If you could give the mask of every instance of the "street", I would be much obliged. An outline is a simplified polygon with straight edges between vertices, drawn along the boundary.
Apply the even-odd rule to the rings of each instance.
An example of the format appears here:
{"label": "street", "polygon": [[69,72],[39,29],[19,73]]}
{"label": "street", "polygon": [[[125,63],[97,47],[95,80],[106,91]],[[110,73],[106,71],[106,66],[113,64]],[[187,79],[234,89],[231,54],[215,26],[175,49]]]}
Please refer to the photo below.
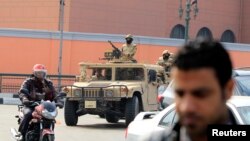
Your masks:
{"label": "street", "polygon": [[[65,125],[64,120],[63,114],[64,114],[62,109],[60,109],[59,112],[57,119],[57,123],[55,129],[55,140],[58,141],[103,141],[101,140],[110,141],[124,141],[125,139],[125,121],[123,120],[116,124],[113,124],[107,123],[105,119],[99,118],[99,116],[95,115],[88,115],[82,116],[79,118],[78,125],[74,127],[70,127]],[[15,116],[17,113],[17,106],[15,105],[0,105],[1,112],[0,117],[0,141],[11,141],[12,139],[11,140],[10,128],[13,127],[18,128],[17,119],[16,120]]]}

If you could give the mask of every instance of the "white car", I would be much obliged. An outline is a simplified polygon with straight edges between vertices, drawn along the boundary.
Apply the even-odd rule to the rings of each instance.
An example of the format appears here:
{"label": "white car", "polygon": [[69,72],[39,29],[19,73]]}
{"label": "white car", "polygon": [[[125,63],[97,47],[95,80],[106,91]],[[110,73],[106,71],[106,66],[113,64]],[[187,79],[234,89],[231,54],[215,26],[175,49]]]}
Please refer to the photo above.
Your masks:
{"label": "white car", "polygon": [[174,80],[172,80],[169,84],[165,90],[162,94],[160,98],[158,98],[159,100],[160,106],[160,110],[164,109],[170,105],[174,102]]}
{"label": "white car", "polygon": [[[233,91],[233,95],[238,96],[250,96],[250,85],[249,87],[250,79],[250,70],[248,66],[247,68],[243,68],[235,69],[233,71],[233,77],[235,81],[235,87]],[[169,85],[168,85],[166,89],[161,89],[165,91],[163,92],[162,92],[159,94],[158,95],[159,110],[162,110],[174,102],[174,81],[172,80]]]}
{"label": "white car", "polygon": [[[136,117],[133,122],[131,122],[126,130],[126,136],[125,134],[126,141],[135,141],[139,140],[142,136],[153,131],[161,130],[165,130],[166,128],[170,128],[178,121],[178,117],[175,111],[175,104],[171,104],[171,105],[167,107],[167,108],[160,112],[142,112],[136,116]],[[227,105],[232,112],[238,124],[250,124],[250,97],[240,96],[233,96],[227,103]]]}

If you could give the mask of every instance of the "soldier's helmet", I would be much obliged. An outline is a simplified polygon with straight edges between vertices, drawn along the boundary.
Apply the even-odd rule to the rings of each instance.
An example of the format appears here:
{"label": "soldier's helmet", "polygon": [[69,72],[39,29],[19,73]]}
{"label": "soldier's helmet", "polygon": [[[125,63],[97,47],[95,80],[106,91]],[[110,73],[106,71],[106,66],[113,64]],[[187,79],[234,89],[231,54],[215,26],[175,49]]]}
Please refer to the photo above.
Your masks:
{"label": "soldier's helmet", "polygon": [[168,50],[164,50],[162,53],[162,55],[167,54],[169,54],[169,51]]}
{"label": "soldier's helmet", "polygon": [[132,40],[133,38],[134,37],[130,34],[127,34],[125,37],[125,39],[131,38]]}

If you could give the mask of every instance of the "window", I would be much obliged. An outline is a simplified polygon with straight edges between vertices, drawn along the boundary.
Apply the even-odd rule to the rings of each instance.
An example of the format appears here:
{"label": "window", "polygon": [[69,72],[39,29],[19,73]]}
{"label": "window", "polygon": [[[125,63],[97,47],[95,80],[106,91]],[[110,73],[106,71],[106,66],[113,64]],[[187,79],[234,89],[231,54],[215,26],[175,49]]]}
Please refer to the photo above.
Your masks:
{"label": "window", "polygon": [[156,70],[150,70],[152,69],[148,70],[148,72],[149,84],[151,82],[155,82],[156,80],[156,74],[157,74]]}
{"label": "window", "polygon": [[142,68],[116,68],[116,78],[114,79],[119,80],[137,80],[141,81],[144,80],[144,69]]}
{"label": "window", "polygon": [[221,42],[225,42],[234,43],[235,42],[235,38],[234,34],[231,30],[227,30],[224,32],[223,33],[221,37]]}
{"label": "window", "polygon": [[171,126],[173,122],[175,115],[176,111],[175,113],[175,110],[171,110],[173,111],[168,112],[162,119],[159,124],[161,126],[168,127],[166,126]]}
{"label": "window", "polygon": [[238,107],[237,110],[239,113],[245,125],[246,124],[250,124],[250,107],[248,106],[244,106],[246,107]]}
{"label": "window", "polygon": [[112,78],[112,68],[89,68],[85,71],[87,72],[87,76],[91,76],[89,79],[92,81],[104,81],[111,80]]}
{"label": "window", "polygon": [[206,27],[204,27],[200,29],[197,35],[197,37],[201,37],[209,39],[213,39],[213,37],[212,32]]}
{"label": "window", "polygon": [[239,77],[235,77],[236,85],[238,91],[235,92],[238,92],[233,94],[237,95],[236,94],[238,95],[245,96],[250,96],[250,76],[237,76]]}
{"label": "window", "polygon": [[175,26],[174,27],[171,32],[170,38],[184,39],[185,33],[185,27],[183,25],[179,24]]}

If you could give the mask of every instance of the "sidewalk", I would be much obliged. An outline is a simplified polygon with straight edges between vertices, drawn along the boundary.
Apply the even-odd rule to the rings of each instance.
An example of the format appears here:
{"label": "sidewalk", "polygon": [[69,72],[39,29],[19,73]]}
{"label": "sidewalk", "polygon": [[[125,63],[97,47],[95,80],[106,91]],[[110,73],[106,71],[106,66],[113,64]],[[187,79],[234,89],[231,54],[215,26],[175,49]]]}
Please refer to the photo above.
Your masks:
{"label": "sidewalk", "polygon": [[21,102],[17,94],[7,93],[0,93],[0,104],[11,105],[16,105],[21,104]]}

